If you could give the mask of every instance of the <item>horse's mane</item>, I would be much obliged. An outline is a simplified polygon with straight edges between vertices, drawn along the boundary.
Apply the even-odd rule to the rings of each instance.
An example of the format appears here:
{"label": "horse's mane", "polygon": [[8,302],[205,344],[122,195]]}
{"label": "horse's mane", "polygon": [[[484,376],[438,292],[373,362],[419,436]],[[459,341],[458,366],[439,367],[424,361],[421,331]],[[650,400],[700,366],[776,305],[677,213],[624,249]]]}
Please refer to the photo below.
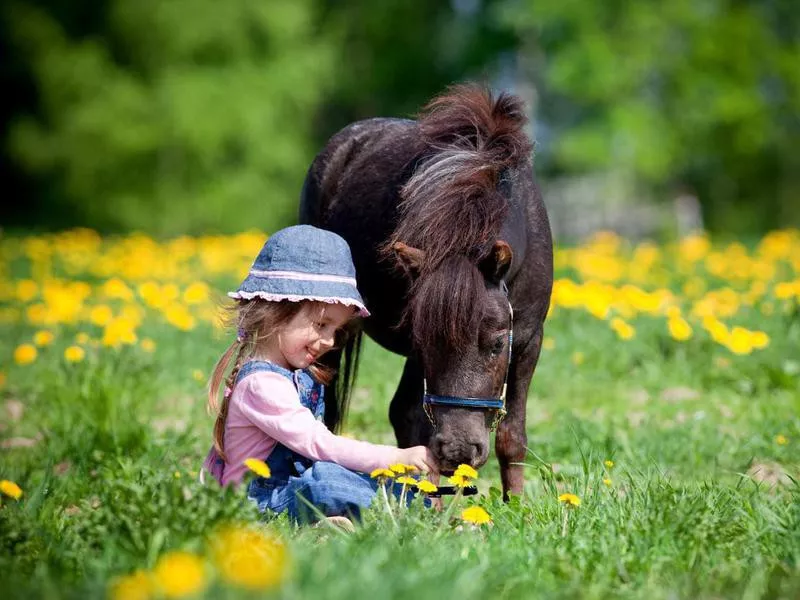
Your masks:
{"label": "horse's mane", "polygon": [[486,290],[476,265],[491,252],[509,208],[508,199],[498,189],[499,178],[506,171],[528,163],[532,145],[524,129],[527,119],[522,101],[518,97],[503,93],[495,97],[485,88],[475,85],[458,85],[432,100],[423,110],[418,119],[418,128],[426,148],[412,176],[401,189],[400,218],[387,246],[388,251],[397,241],[424,251],[425,257],[411,293],[407,316],[411,317],[413,334],[418,342],[448,343],[450,347],[463,347],[475,333],[486,303]]}
{"label": "horse's mane", "polygon": [[475,262],[487,256],[508,211],[508,200],[496,189],[501,173],[528,161],[532,146],[524,130],[527,119],[522,101],[518,97],[503,93],[495,97],[485,88],[473,84],[452,86],[446,93],[435,98],[424,108],[418,119],[419,131],[427,149],[414,173],[401,190],[400,219],[389,244],[399,241],[424,251],[426,256],[424,270],[434,271],[446,258],[457,255],[465,256]]}

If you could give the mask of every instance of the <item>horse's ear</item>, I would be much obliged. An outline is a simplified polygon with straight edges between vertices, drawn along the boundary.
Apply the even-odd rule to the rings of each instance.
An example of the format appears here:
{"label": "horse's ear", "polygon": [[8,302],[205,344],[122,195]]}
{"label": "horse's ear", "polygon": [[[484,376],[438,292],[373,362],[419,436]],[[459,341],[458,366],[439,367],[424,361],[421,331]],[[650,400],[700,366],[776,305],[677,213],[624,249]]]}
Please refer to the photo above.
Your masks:
{"label": "horse's ear", "polygon": [[400,262],[412,277],[416,277],[421,270],[425,257],[425,252],[419,249],[408,245],[402,242],[395,242],[392,247]]}
{"label": "horse's ear", "polygon": [[479,269],[487,280],[497,284],[504,279],[510,267],[513,255],[510,245],[506,242],[502,240],[497,240],[494,245],[488,256],[479,263]]}

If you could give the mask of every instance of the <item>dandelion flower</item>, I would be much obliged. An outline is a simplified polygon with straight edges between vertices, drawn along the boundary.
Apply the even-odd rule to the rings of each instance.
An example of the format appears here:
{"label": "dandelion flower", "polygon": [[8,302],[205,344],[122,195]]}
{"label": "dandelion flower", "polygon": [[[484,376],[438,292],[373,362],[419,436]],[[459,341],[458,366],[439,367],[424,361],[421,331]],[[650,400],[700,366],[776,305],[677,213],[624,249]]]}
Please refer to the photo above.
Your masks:
{"label": "dandelion flower", "polygon": [[404,474],[408,472],[408,467],[404,464],[398,463],[396,464],[390,465],[389,468],[390,469],[396,474]]}
{"label": "dandelion flower", "polygon": [[685,341],[691,338],[693,333],[692,328],[686,320],[681,317],[672,317],[668,319],[668,329],[671,337],[678,341]]}
{"label": "dandelion flower", "polygon": [[84,349],[79,346],[72,345],[65,349],[64,354],[64,358],[69,362],[73,363],[82,361],[85,357],[85,353]]}
{"label": "dandelion flower", "polygon": [[461,518],[466,522],[478,525],[486,524],[491,522],[490,516],[485,509],[479,506],[473,506],[465,509],[461,514]]}
{"label": "dandelion flower", "polygon": [[244,461],[245,466],[251,471],[264,478],[271,478],[271,472],[269,466],[263,461],[259,459],[255,458],[249,458]]}
{"label": "dandelion flower", "polygon": [[456,470],[454,474],[463,476],[472,479],[476,479],[478,476],[478,472],[472,467],[466,464],[460,464]]}
{"label": "dandelion flower", "polygon": [[105,326],[111,322],[113,318],[113,313],[110,307],[106,305],[97,305],[90,310],[89,319],[92,324],[99,326]]}
{"label": "dandelion flower", "polygon": [[26,365],[35,361],[37,356],[37,350],[35,346],[31,344],[21,344],[15,349],[13,357],[15,362],[20,365]]}
{"label": "dandelion flower", "polygon": [[611,487],[612,483],[612,480],[609,478],[603,478],[602,482],[605,486],[610,487]]}
{"label": "dandelion flower", "polygon": [[609,469],[613,468],[615,463],[611,460],[610,459],[606,459],[604,462],[605,467],[609,468]]}
{"label": "dandelion flower", "polygon": [[192,372],[192,378],[199,382],[203,382],[205,379],[205,377],[203,373],[200,369],[194,369]]}
{"label": "dandelion flower", "polygon": [[88,334],[84,332],[79,332],[75,337],[75,342],[78,344],[84,345],[88,343],[90,338]]}
{"label": "dandelion flower", "polygon": [[397,477],[396,482],[403,485],[415,486],[417,482],[414,478],[407,476],[404,475],[404,476]]}
{"label": "dandelion flower", "polygon": [[564,503],[568,506],[580,507],[581,503],[581,499],[576,495],[571,493],[565,493],[558,496],[558,500],[563,503]]}
{"label": "dandelion flower", "polygon": [[55,337],[52,331],[42,330],[35,333],[33,339],[35,345],[42,347],[51,345]]}
{"label": "dandelion flower", "polygon": [[155,351],[156,345],[154,341],[150,338],[143,338],[140,343],[142,350],[146,352],[151,353]]}
{"label": "dandelion flower", "polygon": [[379,468],[374,470],[370,473],[370,477],[378,479],[383,478],[392,478],[396,475],[392,470],[384,468]]}
{"label": "dandelion flower", "polygon": [[779,445],[784,445],[788,444],[788,438],[782,434],[778,434],[774,439],[775,443]]}
{"label": "dandelion flower", "polygon": [[112,583],[109,595],[112,600],[149,600],[154,594],[154,585],[150,575],[142,570],[139,570],[129,575],[118,578]]}
{"label": "dandelion flower", "polygon": [[761,331],[754,331],[751,336],[751,343],[755,349],[762,349],[768,346],[770,341],[769,336],[765,332]]}
{"label": "dandelion flower", "polygon": [[23,493],[21,489],[15,482],[7,480],[2,480],[0,483],[0,493],[1,493],[14,499],[15,500],[19,500]]}
{"label": "dandelion flower", "polygon": [[222,579],[229,583],[253,590],[261,590],[274,587],[282,582],[288,572],[289,558],[285,544],[278,538],[260,529],[242,526],[231,526],[216,533],[211,540],[211,556]]}
{"label": "dandelion flower", "polygon": [[734,327],[731,331],[729,338],[726,345],[729,350],[734,353],[740,355],[750,354],[754,348],[751,335],[747,329],[740,327]]}
{"label": "dandelion flower", "polygon": [[633,338],[636,332],[633,326],[620,318],[616,317],[611,320],[610,325],[620,339],[629,340]]}
{"label": "dandelion flower", "polygon": [[205,587],[206,583],[205,567],[201,558],[194,554],[181,551],[175,551],[166,554],[159,559],[153,570],[153,579],[159,591],[167,598],[177,598],[198,593]]}
{"label": "dandelion flower", "polygon": [[417,482],[417,488],[422,492],[428,494],[438,491],[438,487],[430,481],[426,480],[421,480]]}
{"label": "dandelion flower", "polygon": [[449,483],[457,487],[462,488],[468,487],[471,481],[470,478],[460,474],[455,474],[448,478]]}

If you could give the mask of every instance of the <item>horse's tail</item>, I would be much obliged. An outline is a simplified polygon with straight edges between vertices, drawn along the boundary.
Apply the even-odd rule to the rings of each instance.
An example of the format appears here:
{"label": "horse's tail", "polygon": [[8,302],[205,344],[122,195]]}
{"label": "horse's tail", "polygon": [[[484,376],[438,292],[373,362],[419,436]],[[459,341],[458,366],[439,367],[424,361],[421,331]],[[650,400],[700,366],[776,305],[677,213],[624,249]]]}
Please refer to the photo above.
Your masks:
{"label": "horse's tail", "polygon": [[433,99],[423,110],[419,118],[419,132],[427,149],[413,175],[402,188],[401,218],[389,244],[399,241],[426,251],[425,270],[435,270],[447,256],[459,254],[476,261],[486,256],[495,240],[508,210],[508,199],[498,189],[499,180],[510,170],[528,163],[533,145],[525,131],[527,119],[522,100],[518,96],[502,93],[496,97],[486,88],[472,84],[453,86],[444,94]]}
{"label": "horse's tail", "polygon": [[347,340],[342,349],[337,352],[330,352],[322,359],[329,358],[338,362],[333,367],[337,368],[336,376],[332,384],[326,387],[324,420],[326,425],[331,431],[338,432],[345,417],[348,409],[353,387],[357,374],[363,336],[362,330],[358,328]]}

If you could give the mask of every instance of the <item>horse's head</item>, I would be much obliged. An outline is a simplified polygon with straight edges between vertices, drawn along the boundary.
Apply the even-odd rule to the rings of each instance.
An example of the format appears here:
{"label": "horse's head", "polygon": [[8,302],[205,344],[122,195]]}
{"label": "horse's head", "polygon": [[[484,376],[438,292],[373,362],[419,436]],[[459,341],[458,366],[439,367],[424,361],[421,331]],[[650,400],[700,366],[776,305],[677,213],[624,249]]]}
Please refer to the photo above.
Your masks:
{"label": "horse's head", "polygon": [[425,252],[399,242],[394,244],[395,253],[414,279],[408,310],[413,337],[414,351],[422,366],[427,396],[426,413],[434,427],[429,445],[444,473],[463,463],[476,467],[483,465],[488,458],[490,429],[502,412],[501,404],[510,360],[511,331],[513,319],[504,279],[511,262],[512,252],[507,242],[497,241],[486,258],[476,262],[463,256],[451,256],[431,269],[426,269]]}

